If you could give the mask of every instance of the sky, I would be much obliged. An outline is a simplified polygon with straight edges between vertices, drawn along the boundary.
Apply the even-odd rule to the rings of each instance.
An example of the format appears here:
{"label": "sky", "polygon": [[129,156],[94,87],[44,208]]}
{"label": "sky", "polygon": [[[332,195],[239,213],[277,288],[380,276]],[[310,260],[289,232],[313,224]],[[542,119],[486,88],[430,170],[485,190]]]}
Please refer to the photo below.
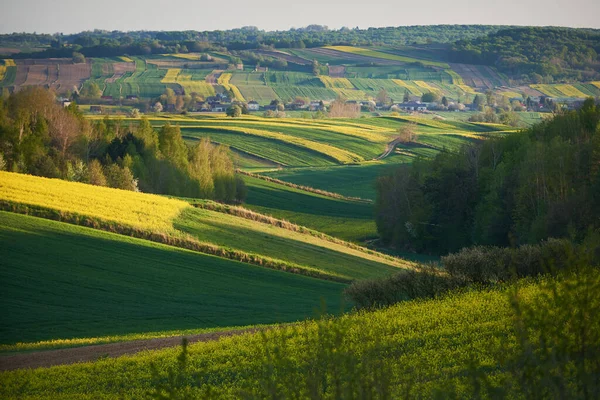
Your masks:
{"label": "sky", "polygon": [[428,0],[417,1],[395,0],[278,0],[223,0],[219,1],[195,0],[54,0],[1,0],[0,33],[23,32],[52,33],[74,33],[86,30],[100,29],[128,31],[143,30],[223,30],[248,26],[255,26],[263,30],[286,30],[292,27],[302,27],[311,24],[325,25],[332,29],[343,27],[360,28],[392,26],[447,24],[472,24],[558,26],[600,28],[600,0],[594,0]]}

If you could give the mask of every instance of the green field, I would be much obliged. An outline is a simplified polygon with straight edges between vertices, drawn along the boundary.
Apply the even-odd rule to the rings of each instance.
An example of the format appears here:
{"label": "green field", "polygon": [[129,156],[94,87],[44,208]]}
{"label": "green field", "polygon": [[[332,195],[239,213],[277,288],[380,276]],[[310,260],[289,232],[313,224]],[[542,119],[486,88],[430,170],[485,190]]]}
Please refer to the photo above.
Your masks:
{"label": "green field", "polygon": [[376,236],[376,228],[373,216],[373,209],[371,204],[341,200],[323,196],[255,178],[244,176],[244,180],[248,188],[248,195],[245,206],[258,212],[287,220],[300,225],[306,226],[339,238],[352,241],[359,241]]}
{"label": "green field", "polygon": [[371,163],[360,165],[324,167],[285,169],[266,172],[261,174],[300,185],[308,186],[348,196],[374,200],[376,196],[375,187],[375,181],[377,177],[397,165],[380,162]]}
{"label": "green field", "polygon": [[0,212],[0,251],[3,255],[0,263],[1,303],[3,308],[0,340],[2,344],[63,338],[102,336],[141,332],[295,321],[311,315],[323,297],[337,311],[343,285],[267,269],[114,234],[32,217]]}

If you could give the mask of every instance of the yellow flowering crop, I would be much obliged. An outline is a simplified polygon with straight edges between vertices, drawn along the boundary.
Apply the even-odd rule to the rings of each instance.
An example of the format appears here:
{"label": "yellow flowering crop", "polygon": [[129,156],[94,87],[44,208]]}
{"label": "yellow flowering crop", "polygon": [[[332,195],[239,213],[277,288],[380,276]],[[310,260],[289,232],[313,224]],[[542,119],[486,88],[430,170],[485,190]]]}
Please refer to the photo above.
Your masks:
{"label": "yellow flowering crop", "polygon": [[53,209],[97,218],[155,232],[165,232],[173,230],[172,220],[178,216],[183,209],[190,206],[186,202],[155,195],[96,186],[86,184],[0,171],[0,200]]}

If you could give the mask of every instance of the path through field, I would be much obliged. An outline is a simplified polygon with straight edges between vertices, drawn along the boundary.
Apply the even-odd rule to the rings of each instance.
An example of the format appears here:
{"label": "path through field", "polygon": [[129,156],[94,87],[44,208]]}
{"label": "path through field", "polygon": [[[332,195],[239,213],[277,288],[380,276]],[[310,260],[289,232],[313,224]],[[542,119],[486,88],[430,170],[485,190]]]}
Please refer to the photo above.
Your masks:
{"label": "path through field", "polygon": [[223,337],[227,337],[256,332],[259,328],[244,329],[215,332],[193,335],[141,340],[63,349],[39,351],[6,356],[0,356],[0,371],[4,371],[31,368],[50,367],[52,366],[94,361],[104,358],[113,358],[148,350],[156,350],[180,345],[185,336],[189,343],[216,341]]}
{"label": "path through field", "polygon": [[218,85],[218,79],[224,71],[222,70],[213,70],[213,72],[206,76],[205,81],[209,84],[213,85],[214,86]]}
{"label": "path through field", "polygon": [[402,139],[398,137],[386,145],[386,150],[381,155],[374,159],[375,160],[381,160],[389,156],[394,150],[397,145],[402,142]]}

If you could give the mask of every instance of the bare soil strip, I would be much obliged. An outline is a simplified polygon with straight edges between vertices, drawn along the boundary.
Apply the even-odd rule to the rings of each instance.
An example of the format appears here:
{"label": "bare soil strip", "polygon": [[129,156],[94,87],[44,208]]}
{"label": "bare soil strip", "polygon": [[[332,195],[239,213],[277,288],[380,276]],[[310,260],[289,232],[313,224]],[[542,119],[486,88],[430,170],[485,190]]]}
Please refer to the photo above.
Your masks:
{"label": "bare soil strip", "polygon": [[375,160],[381,160],[389,156],[394,150],[396,146],[402,142],[402,138],[397,138],[392,141],[386,145],[386,150],[381,155],[374,159]]}
{"label": "bare soil strip", "polygon": [[95,361],[105,358],[113,358],[148,350],[156,350],[180,345],[183,338],[187,338],[189,343],[216,341],[221,338],[256,332],[261,328],[249,328],[245,329],[215,332],[193,335],[141,340],[90,346],[33,352],[0,357],[0,371],[6,371],[29,368],[51,367],[53,366]]}

